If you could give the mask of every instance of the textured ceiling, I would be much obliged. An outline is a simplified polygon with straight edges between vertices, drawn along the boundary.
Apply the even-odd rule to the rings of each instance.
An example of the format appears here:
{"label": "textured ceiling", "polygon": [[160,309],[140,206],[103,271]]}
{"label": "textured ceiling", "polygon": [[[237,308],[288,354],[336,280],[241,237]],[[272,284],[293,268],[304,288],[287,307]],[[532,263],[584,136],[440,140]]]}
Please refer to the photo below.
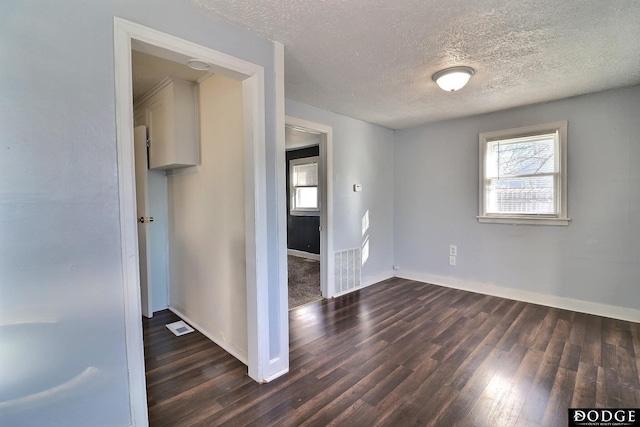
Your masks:
{"label": "textured ceiling", "polygon": [[[391,128],[406,128],[427,122],[488,112],[613,88],[640,84],[640,0],[368,0],[184,0],[258,34],[283,43],[285,47],[285,85],[287,98]],[[455,65],[468,65],[478,71],[466,87],[455,93],[443,92],[431,80],[431,75],[438,70]]]}

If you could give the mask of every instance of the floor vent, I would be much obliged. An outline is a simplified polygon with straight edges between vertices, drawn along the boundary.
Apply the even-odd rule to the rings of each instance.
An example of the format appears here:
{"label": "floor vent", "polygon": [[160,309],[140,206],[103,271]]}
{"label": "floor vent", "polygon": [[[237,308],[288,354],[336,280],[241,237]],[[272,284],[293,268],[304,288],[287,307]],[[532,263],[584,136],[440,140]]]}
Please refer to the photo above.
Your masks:
{"label": "floor vent", "polygon": [[185,335],[194,331],[194,329],[192,328],[183,321],[182,320],[180,321],[174,322],[166,325],[167,328],[177,336]]}
{"label": "floor vent", "polygon": [[337,294],[359,288],[361,284],[361,249],[359,248],[335,252],[335,293]]}

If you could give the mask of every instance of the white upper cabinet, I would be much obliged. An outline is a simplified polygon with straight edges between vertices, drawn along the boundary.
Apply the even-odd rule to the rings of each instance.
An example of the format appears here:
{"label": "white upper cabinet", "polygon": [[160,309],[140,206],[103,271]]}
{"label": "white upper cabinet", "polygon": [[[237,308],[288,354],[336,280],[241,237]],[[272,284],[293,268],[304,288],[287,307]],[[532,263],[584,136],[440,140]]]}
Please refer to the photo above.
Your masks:
{"label": "white upper cabinet", "polygon": [[197,86],[193,83],[177,79],[166,79],[153,89],[135,107],[134,116],[138,119],[144,113],[145,120],[149,130],[149,169],[171,169],[198,165],[199,156],[199,144],[197,115]]}

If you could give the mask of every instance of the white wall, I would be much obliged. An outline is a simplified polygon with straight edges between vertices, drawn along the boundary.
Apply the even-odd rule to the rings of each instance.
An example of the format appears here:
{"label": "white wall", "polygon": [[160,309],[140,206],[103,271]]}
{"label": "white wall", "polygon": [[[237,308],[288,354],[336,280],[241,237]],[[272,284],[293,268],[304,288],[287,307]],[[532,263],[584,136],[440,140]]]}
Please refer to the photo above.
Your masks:
{"label": "white wall", "polygon": [[[287,99],[285,108],[287,115],[333,127],[333,183],[334,193],[333,232],[334,252],[361,247],[367,234],[370,241],[370,257],[362,270],[362,283],[367,285],[393,276],[393,202],[393,131],[382,127],[320,109]],[[361,220],[368,209],[370,218],[370,228],[364,237],[361,233]],[[363,185],[363,191],[358,193],[352,191],[355,183]]]}
{"label": "white wall", "polygon": [[247,310],[245,241],[242,92],[242,83],[220,75],[214,75],[199,85],[200,145],[200,169],[198,173],[168,176],[169,203],[170,305],[201,331],[241,360],[247,364]]}
{"label": "white wall", "polygon": [[[131,423],[125,341],[124,304],[119,215],[115,108],[113,17],[118,16],[200,44],[265,67],[267,175],[267,199],[275,199],[277,171],[275,165],[275,104],[274,43],[204,13],[185,2],[172,0],[98,1],[65,0],[61,2],[37,1],[0,2],[2,48],[0,52],[0,171],[0,323],[2,342],[0,365],[0,425],[41,426],[125,426]],[[268,261],[269,293],[278,293],[276,202],[268,205]],[[277,315],[270,312],[269,335],[277,343]]]}
{"label": "white wall", "polygon": [[[546,295],[541,301],[551,303],[560,296],[560,305],[568,303],[564,298],[611,306],[612,315],[626,308],[638,309],[640,266],[640,121],[640,86],[567,99],[469,118],[436,123],[413,129],[397,131],[395,141],[395,258],[402,276],[472,289],[496,291],[500,294],[516,296],[530,293]],[[568,206],[571,223],[566,227],[479,224],[475,217],[478,211],[478,133],[549,122],[568,119]],[[458,246],[457,267],[448,266],[448,251],[450,243]]]}

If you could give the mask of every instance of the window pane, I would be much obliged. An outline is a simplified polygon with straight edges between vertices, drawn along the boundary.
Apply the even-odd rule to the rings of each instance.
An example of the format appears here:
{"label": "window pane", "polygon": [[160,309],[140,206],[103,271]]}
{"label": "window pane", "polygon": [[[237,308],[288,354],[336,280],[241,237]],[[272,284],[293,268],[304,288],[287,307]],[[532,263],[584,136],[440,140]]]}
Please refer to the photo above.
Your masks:
{"label": "window pane", "polygon": [[569,221],[567,213],[567,167],[566,154],[568,121],[560,121],[511,129],[479,133],[480,173],[480,192],[478,221],[484,223],[524,224],[539,225],[568,225]]}
{"label": "window pane", "polygon": [[303,187],[295,189],[295,209],[317,209],[318,207],[317,187]]}
{"label": "window pane", "polygon": [[553,174],[546,176],[519,178],[497,179],[489,180],[486,190],[486,213],[492,213],[517,214],[557,214],[554,194],[555,190]]}
{"label": "window pane", "polygon": [[554,135],[547,135],[542,138],[516,142],[509,142],[508,140],[492,142],[490,147],[487,171],[489,177],[510,176],[539,174],[543,174],[556,172],[555,149],[555,142]]}
{"label": "window pane", "polygon": [[309,163],[305,164],[297,165],[293,167],[294,181],[293,186],[318,186],[318,163]]}

